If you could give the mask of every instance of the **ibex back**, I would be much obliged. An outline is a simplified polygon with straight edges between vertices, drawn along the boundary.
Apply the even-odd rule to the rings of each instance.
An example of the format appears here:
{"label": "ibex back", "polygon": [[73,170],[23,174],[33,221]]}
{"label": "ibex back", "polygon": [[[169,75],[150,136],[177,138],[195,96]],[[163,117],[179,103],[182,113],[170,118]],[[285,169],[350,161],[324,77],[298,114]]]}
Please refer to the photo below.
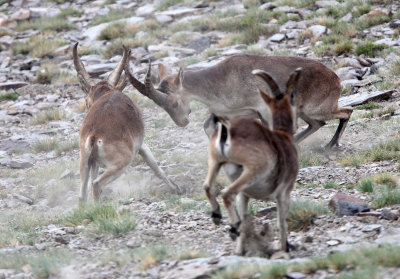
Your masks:
{"label": "ibex back", "polygon": [[[88,95],[86,101],[89,108],[88,112],[82,124],[79,135],[80,157],[80,174],[81,180],[80,203],[86,202],[87,196],[87,188],[90,174],[92,181],[92,191],[94,200],[98,201],[103,187],[114,180],[121,175],[138,152],[155,173],[159,177],[169,186],[175,190],[178,189],[177,186],[168,179],[165,174],[158,166],[149,148],[143,143],[144,133],[144,125],[141,113],[138,107],[133,103],[131,99],[121,92],[127,83],[125,78],[118,83],[122,72],[130,53],[124,46],[123,56],[114,71],[111,73],[106,81],[101,81],[96,84],[91,80],[77,54],[77,42],[73,49],[73,55],[74,63],[82,88]],[[99,166],[106,167],[105,171],[102,175],[98,177]]]}

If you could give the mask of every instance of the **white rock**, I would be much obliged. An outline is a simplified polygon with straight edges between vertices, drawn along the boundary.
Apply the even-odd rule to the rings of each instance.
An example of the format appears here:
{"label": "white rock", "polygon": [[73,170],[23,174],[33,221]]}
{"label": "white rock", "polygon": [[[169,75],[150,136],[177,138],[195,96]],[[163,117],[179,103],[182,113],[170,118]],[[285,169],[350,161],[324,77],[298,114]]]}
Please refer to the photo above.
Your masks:
{"label": "white rock", "polygon": [[325,26],[321,25],[312,25],[314,26],[310,26],[308,29],[312,32],[314,37],[319,37],[324,34],[327,33],[328,29]]}
{"label": "white rock", "polygon": [[285,35],[283,34],[278,34],[280,33],[276,34],[275,34],[268,39],[272,42],[278,42],[278,43],[283,41],[285,39]]}
{"label": "white rock", "polygon": [[152,14],[155,10],[155,9],[154,5],[150,4],[148,4],[143,6],[142,6],[136,9],[136,15],[139,16],[148,16]]}

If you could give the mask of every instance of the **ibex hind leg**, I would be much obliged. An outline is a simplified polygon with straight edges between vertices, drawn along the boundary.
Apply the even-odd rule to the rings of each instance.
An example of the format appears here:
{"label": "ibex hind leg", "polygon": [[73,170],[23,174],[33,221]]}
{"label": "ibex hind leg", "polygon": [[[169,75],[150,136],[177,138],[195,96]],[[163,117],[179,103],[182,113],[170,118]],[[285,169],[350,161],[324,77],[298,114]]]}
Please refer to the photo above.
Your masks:
{"label": "ibex hind leg", "polygon": [[211,206],[211,217],[212,219],[214,224],[218,225],[221,223],[222,217],[221,210],[216,198],[217,196],[217,190],[215,184],[215,180],[218,174],[221,167],[221,163],[216,160],[211,156],[209,156],[208,163],[208,173],[204,183],[203,184],[203,188]]}
{"label": "ibex hind leg", "polygon": [[173,190],[179,192],[177,193],[181,193],[183,192],[181,188],[170,180],[167,177],[164,171],[160,169],[153,155],[147,145],[143,143],[139,150],[139,153],[147,164],[152,170],[155,174],[158,177],[163,180],[163,182],[167,185]]}
{"label": "ibex hind leg", "polygon": [[79,199],[79,205],[83,205],[87,200],[87,192],[89,177],[89,168],[88,159],[84,156],[81,155],[80,162],[80,179],[81,183]]}
{"label": "ibex hind leg", "polygon": [[350,108],[346,107],[347,108],[339,108],[335,115],[334,114],[334,118],[339,118],[339,125],[333,137],[326,147],[331,148],[335,146],[338,146],[339,142],[340,139],[348,123],[353,110],[354,109]]}
{"label": "ibex hind leg", "polygon": [[300,115],[300,119],[301,117],[309,126],[304,130],[298,133],[294,136],[295,141],[298,143],[305,139],[306,138],[310,135],[318,130],[327,123],[323,122],[325,121],[315,120],[310,118],[304,115]]}
{"label": "ibex hind leg", "polygon": [[92,186],[92,192],[94,201],[99,201],[102,190],[106,185],[112,182],[120,176],[124,171],[127,165],[128,164],[115,164],[105,170],[105,172],[99,177],[93,181]]}

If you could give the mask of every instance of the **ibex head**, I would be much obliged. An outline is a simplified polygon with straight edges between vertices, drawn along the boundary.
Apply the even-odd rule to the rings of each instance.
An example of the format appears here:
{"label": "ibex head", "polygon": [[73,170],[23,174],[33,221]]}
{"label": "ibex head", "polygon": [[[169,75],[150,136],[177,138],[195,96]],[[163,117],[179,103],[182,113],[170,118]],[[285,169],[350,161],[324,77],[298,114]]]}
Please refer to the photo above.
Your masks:
{"label": "ibex head", "polygon": [[297,85],[300,75],[302,68],[298,68],[292,72],[288,80],[285,92],[281,92],[278,85],[271,75],[264,71],[260,70],[253,70],[252,73],[262,78],[268,85],[274,97],[271,97],[266,93],[259,89],[261,96],[266,103],[269,107],[271,111],[273,120],[273,130],[280,129],[286,127],[289,131],[291,135],[297,130],[295,118],[296,112],[296,101]]}
{"label": "ibex head", "polygon": [[105,81],[101,81],[95,84],[85,69],[85,68],[78,55],[77,48],[79,43],[76,43],[73,48],[73,58],[74,64],[79,80],[82,89],[87,95],[86,100],[86,107],[90,108],[95,101],[105,93],[111,90],[117,90],[122,91],[127,84],[126,76],[118,83],[125,65],[127,63],[130,53],[124,45],[123,48],[123,55],[121,60]]}
{"label": "ibex head", "polygon": [[160,81],[161,80],[159,87],[155,89],[151,81],[151,63],[150,61],[144,85],[131,74],[128,63],[125,67],[125,72],[131,83],[139,92],[152,100],[166,111],[177,125],[181,127],[188,125],[189,121],[190,107],[189,100],[186,99],[182,93],[184,89],[183,86],[183,72],[181,68],[179,73],[174,75],[167,75],[167,69],[161,64],[159,64]]}

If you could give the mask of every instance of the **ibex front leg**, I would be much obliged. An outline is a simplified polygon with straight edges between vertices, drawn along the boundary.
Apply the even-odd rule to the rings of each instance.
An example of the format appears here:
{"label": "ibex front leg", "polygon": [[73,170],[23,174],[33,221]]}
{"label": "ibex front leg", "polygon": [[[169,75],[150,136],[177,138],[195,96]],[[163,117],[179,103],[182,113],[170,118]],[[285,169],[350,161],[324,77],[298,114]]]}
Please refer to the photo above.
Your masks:
{"label": "ibex front leg", "polygon": [[240,228],[241,221],[237,211],[234,205],[234,201],[237,194],[243,190],[248,184],[247,184],[253,176],[254,172],[249,170],[245,168],[242,173],[240,177],[236,180],[227,188],[223,190],[222,195],[226,209],[227,209],[231,225],[230,234],[231,238],[234,240],[240,235],[239,226]]}
{"label": "ibex front leg", "polygon": [[220,212],[220,207],[216,199],[216,194],[217,196],[215,185],[215,180],[217,176],[221,166],[221,163],[215,160],[210,156],[209,159],[208,166],[209,164],[208,174],[205,181],[203,185],[204,190],[209,201],[211,205],[211,209],[212,211],[211,216],[214,223],[214,224],[219,225],[221,221],[222,217],[221,210]]}

